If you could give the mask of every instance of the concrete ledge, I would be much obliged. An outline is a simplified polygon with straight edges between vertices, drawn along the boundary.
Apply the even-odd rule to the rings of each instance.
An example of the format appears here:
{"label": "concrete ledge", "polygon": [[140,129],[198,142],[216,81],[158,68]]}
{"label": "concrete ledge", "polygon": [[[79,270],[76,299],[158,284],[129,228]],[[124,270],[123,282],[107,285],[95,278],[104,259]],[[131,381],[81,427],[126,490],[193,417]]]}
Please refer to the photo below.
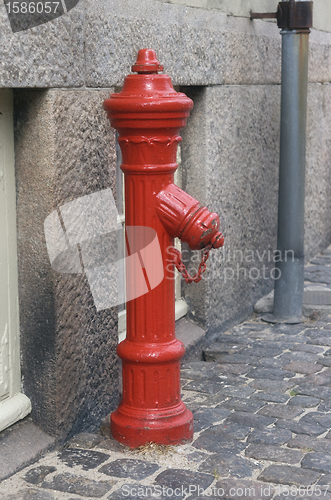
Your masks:
{"label": "concrete ledge", "polygon": [[186,317],[185,317],[176,322],[176,338],[183,342],[186,351],[184,356],[182,360],[185,361],[202,360],[202,348],[205,338],[205,331],[196,324]]}
{"label": "concrete ledge", "polygon": [[0,462],[0,481],[12,475],[26,466],[40,458],[43,453],[49,450],[54,446],[55,440],[32,423],[31,419],[27,418],[4,431],[0,435],[0,455],[2,459]]}

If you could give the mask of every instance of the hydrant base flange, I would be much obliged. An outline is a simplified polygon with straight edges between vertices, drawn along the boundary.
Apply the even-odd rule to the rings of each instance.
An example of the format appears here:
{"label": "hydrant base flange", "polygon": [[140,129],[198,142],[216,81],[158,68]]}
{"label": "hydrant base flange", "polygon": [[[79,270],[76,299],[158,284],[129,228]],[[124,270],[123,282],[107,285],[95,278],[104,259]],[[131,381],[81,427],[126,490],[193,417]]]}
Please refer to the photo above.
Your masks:
{"label": "hydrant base flange", "polygon": [[193,439],[193,416],[182,401],[175,407],[164,409],[149,409],[144,412],[140,409],[135,410],[122,404],[111,416],[111,431],[114,438],[121,443],[131,448],[135,448],[150,442],[155,442],[159,444],[168,445],[180,444]]}

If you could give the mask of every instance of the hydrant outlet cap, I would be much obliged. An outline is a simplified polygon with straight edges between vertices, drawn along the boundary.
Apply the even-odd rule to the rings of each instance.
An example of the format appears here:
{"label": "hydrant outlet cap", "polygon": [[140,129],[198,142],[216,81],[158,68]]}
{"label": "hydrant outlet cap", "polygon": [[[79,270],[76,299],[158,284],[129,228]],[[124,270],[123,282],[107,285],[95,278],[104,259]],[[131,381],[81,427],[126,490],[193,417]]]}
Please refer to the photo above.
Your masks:
{"label": "hydrant outlet cap", "polygon": [[141,49],[138,53],[136,63],[132,67],[132,71],[141,74],[156,73],[159,71],[163,71],[163,66],[159,62],[156,57],[156,52],[152,49]]}

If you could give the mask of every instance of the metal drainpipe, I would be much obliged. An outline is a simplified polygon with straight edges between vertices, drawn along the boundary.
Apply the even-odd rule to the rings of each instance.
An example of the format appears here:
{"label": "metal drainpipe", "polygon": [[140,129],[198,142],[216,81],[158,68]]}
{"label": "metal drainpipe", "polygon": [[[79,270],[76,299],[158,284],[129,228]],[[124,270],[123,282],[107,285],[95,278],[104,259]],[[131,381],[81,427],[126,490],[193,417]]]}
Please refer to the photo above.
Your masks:
{"label": "metal drainpipe", "polygon": [[[280,154],[277,253],[279,260],[276,264],[279,272],[275,280],[273,314],[268,314],[261,319],[274,323],[299,323],[302,319],[302,311],[304,280],[304,219],[306,124],[308,69],[308,48],[310,28],[312,24],[312,17],[313,1],[290,1],[278,3],[278,12],[269,16],[277,18],[278,27],[282,28],[281,118],[280,137]],[[265,17],[266,15],[251,13],[251,19]]]}

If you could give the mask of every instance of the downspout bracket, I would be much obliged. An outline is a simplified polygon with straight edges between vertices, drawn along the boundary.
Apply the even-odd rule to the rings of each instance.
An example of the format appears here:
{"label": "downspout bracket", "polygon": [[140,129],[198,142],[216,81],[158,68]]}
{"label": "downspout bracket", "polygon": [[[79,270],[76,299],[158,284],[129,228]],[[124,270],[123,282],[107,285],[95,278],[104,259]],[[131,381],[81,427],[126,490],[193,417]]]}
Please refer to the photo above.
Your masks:
{"label": "downspout bracket", "polygon": [[250,11],[250,20],[256,19],[276,18],[278,27],[283,29],[300,30],[307,30],[313,26],[313,1],[303,1],[297,2],[294,0],[284,1],[278,3],[277,13],[257,13]]}

